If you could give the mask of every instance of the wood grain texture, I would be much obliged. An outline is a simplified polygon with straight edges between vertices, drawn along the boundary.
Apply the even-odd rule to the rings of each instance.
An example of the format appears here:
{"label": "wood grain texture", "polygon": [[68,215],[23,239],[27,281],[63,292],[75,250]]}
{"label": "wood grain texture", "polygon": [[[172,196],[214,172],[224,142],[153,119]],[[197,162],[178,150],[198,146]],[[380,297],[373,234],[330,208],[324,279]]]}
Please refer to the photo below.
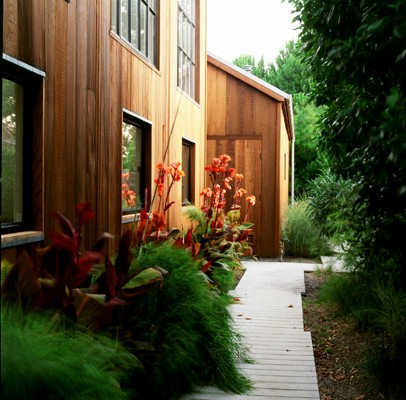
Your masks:
{"label": "wood grain texture", "polygon": [[16,29],[18,22],[18,4],[17,0],[9,0],[3,2],[3,52],[17,59],[19,55],[18,42],[19,29]]}
{"label": "wood grain texture", "polygon": [[[33,209],[35,228],[48,232],[58,228],[50,213],[56,209],[73,220],[75,202],[89,201],[97,214],[83,233],[83,247],[90,247],[99,235],[105,231],[119,235],[121,231],[121,200],[122,130],[123,108],[151,122],[148,161],[147,182],[151,193],[156,163],[161,162],[170,136],[168,162],[181,160],[182,137],[188,137],[196,144],[195,169],[195,199],[203,187],[206,120],[205,112],[206,84],[205,2],[200,2],[199,25],[202,29],[198,51],[200,70],[198,74],[199,101],[188,98],[177,87],[177,2],[161,2],[159,20],[159,67],[154,66],[111,31],[111,0],[63,1],[31,0],[4,0],[4,53],[45,71],[46,75],[38,101],[37,117],[33,126],[34,134],[33,160],[36,165],[33,188],[35,203]],[[181,191],[173,191],[175,204],[170,211],[169,222],[172,227],[181,223]]]}
{"label": "wood grain texture", "polygon": [[257,201],[250,218],[254,224],[255,236],[255,254],[262,257],[278,257],[280,250],[280,234],[283,212],[287,205],[288,199],[288,182],[283,179],[284,154],[289,154],[289,138],[282,110],[283,98],[278,94],[271,95],[269,88],[261,89],[258,82],[252,82],[245,76],[239,73],[235,73],[232,68],[209,56],[208,61],[207,143],[207,164],[213,157],[223,153],[229,154],[233,159],[235,168],[245,176],[244,184],[249,193],[256,195]]}

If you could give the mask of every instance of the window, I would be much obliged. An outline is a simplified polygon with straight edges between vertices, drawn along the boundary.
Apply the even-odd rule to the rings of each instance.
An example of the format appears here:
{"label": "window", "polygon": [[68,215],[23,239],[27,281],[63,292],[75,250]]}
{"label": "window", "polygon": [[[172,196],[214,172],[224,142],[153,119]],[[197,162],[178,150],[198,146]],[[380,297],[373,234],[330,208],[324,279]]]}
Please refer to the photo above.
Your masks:
{"label": "window", "polygon": [[139,211],[143,206],[148,196],[146,193],[148,179],[150,178],[150,165],[147,165],[150,158],[149,147],[150,149],[150,124],[144,120],[136,118],[132,113],[124,113],[122,136],[122,215],[132,215]]}
{"label": "window", "polygon": [[112,30],[150,61],[155,67],[157,62],[157,0],[112,0]]}
{"label": "window", "polygon": [[42,79],[45,75],[43,72],[3,54],[2,65],[2,147],[1,170],[1,224],[2,232],[9,233],[40,228],[35,222],[41,211],[35,207],[42,207],[42,203],[38,206],[34,193],[41,193],[42,177],[41,159],[42,155],[41,151],[33,151],[33,149],[41,149],[42,109]]}
{"label": "window", "polygon": [[177,84],[180,89],[194,99],[196,99],[196,9],[195,0],[179,0],[178,5],[178,80]]}
{"label": "window", "polygon": [[20,84],[4,78],[2,78],[2,182],[2,204],[1,219],[2,225],[22,224],[23,206],[23,125],[24,109],[23,105],[24,93],[24,87]]}
{"label": "window", "polygon": [[185,173],[185,176],[182,180],[182,205],[186,205],[194,202],[193,194],[194,174],[194,144],[186,140],[182,140],[182,168]]}

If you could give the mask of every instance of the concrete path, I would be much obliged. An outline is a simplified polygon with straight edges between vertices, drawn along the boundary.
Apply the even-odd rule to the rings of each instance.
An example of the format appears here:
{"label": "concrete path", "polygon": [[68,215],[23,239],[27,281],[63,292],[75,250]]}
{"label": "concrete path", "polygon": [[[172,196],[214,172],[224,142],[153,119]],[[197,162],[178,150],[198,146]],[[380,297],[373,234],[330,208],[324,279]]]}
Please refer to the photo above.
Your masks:
{"label": "concrete path", "polygon": [[303,326],[302,302],[301,295],[304,290],[304,271],[315,270],[315,264],[272,262],[244,262],[247,269],[243,277],[233,294],[239,300],[230,307],[236,327],[243,335],[255,362],[251,364],[241,364],[241,370],[253,381],[254,387],[253,392],[246,395],[238,395],[227,393],[212,387],[203,387],[198,392],[185,396],[182,400],[190,400],[194,399],[207,400],[225,399],[230,400],[295,400],[319,399],[319,393],[311,337],[310,332],[305,332]]}
{"label": "concrete path", "polygon": [[349,272],[349,271],[344,265],[344,261],[341,256],[321,256],[322,265],[321,268],[324,269],[329,269],[329,268],[334,272]]}

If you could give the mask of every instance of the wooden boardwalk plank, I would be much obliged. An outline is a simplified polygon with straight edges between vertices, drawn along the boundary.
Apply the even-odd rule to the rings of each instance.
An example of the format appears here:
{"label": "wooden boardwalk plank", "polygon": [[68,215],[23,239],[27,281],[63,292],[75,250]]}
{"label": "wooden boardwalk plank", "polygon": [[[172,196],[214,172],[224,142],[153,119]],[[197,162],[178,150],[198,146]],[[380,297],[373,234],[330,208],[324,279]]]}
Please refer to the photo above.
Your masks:
{"label": "wooden boardwalk plank", "polygon": [[241,333],[254,361],[252,364],[241,363],[239,366],[246,376],[252,380],[254,387],[252,393],[241,395],[226,393],[214,387],[206,387],[200,388],[194,393],[184,396],[181,400],[247,400],[252,399],[265,400],[320,400],[311,337],[310,332],[304,332],[301,294],[305,292],[304,281],[304,271],[315,269],[312,265],[296,263],[258,262],[245,262],[247,270],[233,294],[236,302],[230,308],[236,330]]}

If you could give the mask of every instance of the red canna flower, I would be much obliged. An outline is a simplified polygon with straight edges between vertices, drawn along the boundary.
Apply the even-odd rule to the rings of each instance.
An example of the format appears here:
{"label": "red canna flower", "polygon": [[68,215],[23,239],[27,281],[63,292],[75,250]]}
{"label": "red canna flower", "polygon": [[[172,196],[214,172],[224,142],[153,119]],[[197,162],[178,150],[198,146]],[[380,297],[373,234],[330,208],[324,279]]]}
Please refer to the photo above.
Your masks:
{"label": "red canna flower", "polygon": [[220,159],[221,158],[214,157],[212,161],[212,166],[215,168],[219,168],[221,166],[222,162]]}
{"label": "red canna flower", "polygon": [[177,162],[173,162],[170,164],[173,169],[176,170],[178,169],[181,164],[178,160]]}
{"label": "red canna flower", "polygon": [[237,184],[240,184],[244,177],[243,174],[237,173],[236,172],[235,177]]}
{"label": "red canna flower", "polygon": [[232,188],[230,184],[230,181],[231,183],[233,179],[230,177],[228,177],[224,179],[224,186],[226,190],[231,190]]}
{"label": "red canna flower", "polygon": [[248,206],[246,212],[245,218],[244,219],[244,223],[247,222],[248,218],[249,211],[251,207],[255,205],[256,201],[256,197],[253,195],[251,195],[246,197],[246,201],[248,201]]}
{"label": "red canna flower", "polygon": [[152,217],[152,227],[153,225],[156,229],[158,231],[165,227],[166,224],[165,217],[164,213],[153,212]]}
{"label": "red canna flower", "polygon": [[178,181],[182,179],[181,178],[185,176],[185,172],[179,168],[180,169],[176,169],[174,174],[173,179],[174,181]]}
{"label": "red canna flower", "polygon": [[164,188],[164,184],[162,183],[158,183],[158,196],[161,197],[163,196]]}
{"label": "red canna flower", "polygon": [[248,201],[249,206],[254,206],[256,202],[256,197],[253,195],[248,196],[246,197],[246,201]]}
{"label": "red canna flower", "polygon": [[244,188],[239,188],[235,193],[233,197],[235,199],[237,204],[239,204],[242,198],[247,192]]}
{"label": "red canna flower", "polygon": [[210,188],[206,188],[200,193],[201,197],[202,195],[206,197],[212,197],[212,190]]}
{"label": "red canna flower", "polygon": [[235,174],[236,176],[236,172],[235,168],[229,168],[227,172],[228,172],[229,176],[232,178],[234,178]]}
{"label": "red canna flower", "polygon": [[223,154],[219,156],[219,160],[220,159],[223,164],[224,162],[224,164],[229,162],[231,161],[231,157],[227,154]]}

